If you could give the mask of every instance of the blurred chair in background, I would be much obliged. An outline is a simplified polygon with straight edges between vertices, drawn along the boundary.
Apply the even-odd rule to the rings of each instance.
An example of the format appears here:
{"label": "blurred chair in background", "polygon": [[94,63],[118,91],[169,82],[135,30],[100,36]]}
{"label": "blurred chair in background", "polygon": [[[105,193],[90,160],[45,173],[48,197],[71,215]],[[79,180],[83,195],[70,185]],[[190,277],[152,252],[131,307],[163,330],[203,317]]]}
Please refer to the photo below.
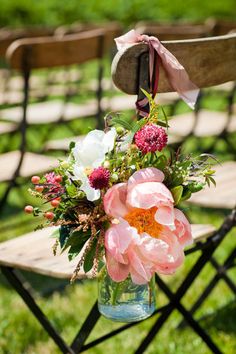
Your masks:
{"label": "blurred chair in background", "polygon": [[[69,35],[62,38],[48,37],[44,37],[29,39],[24,39],[13,42],[7,51],[7,58],[9,66],[14,70],[18,70],[22,76],[24,81],[24,99],[22,105],[23,109],[18,107],[7,110],[3,110],[5,119],[16,121],[19,125],[19,131],[21,136],[19,150],[17,151],[11,151],[0,155],[1,174],[0,179],[1,182],[7,182],[5,190],[1,199],[0,206],[2,209],[6,202],[8,195],[11,190],[17,183],[18,177],[29,177],[33,174],[45,172],[57,164],[56,159],[54,158],[33,153],[29,142],[27,139],[27,132],[31,124],[48,124],[47,136],[52,130],[49,124],[60,124],[64,123],[68,124],[71,119],[84,118],[90,116],[96,116],[97,127],[103,126],[103,121],[101,117],[101,98],[102,94],[101,81],[102,70],[99,71],[98,84],[96,95],[96,99],[91,106],[85,105],[69,104],[67,96],[64,102],[58,101],[52,101],[41,103],[29,104],[30,84],[30,78],[33,71],[39,69],[61,67],[82,64],[89,61],[96,60],[101,61],[103,57],[103,50],[104,34],[100,29],[88,32],[84,32],[80,34]],[[12,114],[12,117],[8,117],[6,113]]]}

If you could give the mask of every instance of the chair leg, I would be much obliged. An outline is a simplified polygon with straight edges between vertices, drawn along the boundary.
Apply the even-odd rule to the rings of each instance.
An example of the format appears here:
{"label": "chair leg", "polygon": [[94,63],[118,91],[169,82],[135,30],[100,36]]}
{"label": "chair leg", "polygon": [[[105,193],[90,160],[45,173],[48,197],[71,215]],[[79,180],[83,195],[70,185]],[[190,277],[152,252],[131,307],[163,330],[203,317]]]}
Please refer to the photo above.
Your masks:
{"label": "chair leg", "polygon": [[64,341],[61,336],[60,336],[36,303],[34,299],[23,285],[17,275],[14,269],[9,267],[1,266],[2,273],[11,285],[21,297],[30,310],[41,324],[44,329],[46,330],[49,335],[64,354],[76,354]]}
{"label": "chair leg", "polygon": [[212,352],[216,354],[222,354],[222,353],[212,340],[199,324],[192,316],[190,312],[181,304],[179,299],[176,299],[177,296],[171,292],[167,285],[158,277],[156,277],[156,281],[159,286],[167,296],[172,303],[174,304],[174,308],[173,309],[175,308],[183,315],[185,319],[192,328],[204,341]]}
{"label": "chair leg", "polygon": [[90,334],[92,330],[101,316],[98,310],[98,307],[97,300],[94,305],[84,323],[76,336],[73,341],[71,345],[71,347],[75,353],[79,353],[83,345]]}
{"label": "chair leg", "polygon": [[[231,265],[234,260],[236,256],[236,248],[233,249],[233,250],[227,258],[222,266],[218,264],[218,263],[213,256],[210,260],[211,264],[213,265],[217,272],[217,273],[208,284],[203,292],[202,292],[200,296],[193,305],[192,308],[188,311],[192,314],[194,314],[197,310],[203,303],[210,294],[217,284],[221,279],[225,281],[225,282],[233,293],[236,294],[236,287],[232,280],[227,276],[226,272],[229,266]],[[177,328],[183,328],[187,321],[183,320],[179,323],[179,324]]]}

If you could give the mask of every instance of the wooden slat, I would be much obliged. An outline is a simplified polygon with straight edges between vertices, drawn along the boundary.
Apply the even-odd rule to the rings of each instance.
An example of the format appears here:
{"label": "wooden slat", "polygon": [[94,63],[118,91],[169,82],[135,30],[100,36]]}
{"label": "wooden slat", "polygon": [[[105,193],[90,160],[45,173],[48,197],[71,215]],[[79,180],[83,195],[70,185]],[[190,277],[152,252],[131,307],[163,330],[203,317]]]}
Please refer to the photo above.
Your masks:
{"label": "wooden slat", "polygon": [[17,127],[17,125],[16,124],[4,122],[0,122],[0,132],[1,136],[3,134],[10,133],[16,131]]}
{"label": "wooden slat", "polygon": [[226,162],[221,165],[213,166],[216,171],[215,176],[216,184],[216,188],[212,185],[197,193],[193,194],[191,198],[188,202],[189,203],[211,208],[219,208],[232,209],[236,204],[236,162]]}
{"label": "wooden slat", "polygon": [[[0,264],[24,270],[58,278],[70,279],[74,269],[79,261],[81,256],[76,257],[73,261],[69,262],[66,253],[60,254],[53,256],[52,249],[55,239],[49,237],[54,229],[55,228],[44,228],[46,229],[36,231],[13,239],[0,244]],[[215,230],[213,226],[209,225],[192,225],[193,239],[197,241],[208,238]],[[92,277],[91,273],[86,274],[81,270],[78,275],[78,278],[82,279]]]}
{"label": "wooden slat", "polygon": [[[20,173],[20,176],[25,177],[29,177],[35,174],[42,173],[49,171],[58,166],[58,161],[55,157],[51,157],[32,153],[27,152],[24,156],[24,158]],[[6,153],[0,155],[0,182],[8,181],[11,179],[19,160],[20,155],[20,151],[14,151]]]}
{"label": "wooden slat", "polygon": [[[53,228],[49,228],[33,232],[20,237],[18,237],[0,244],[0,264],[11,266],[21,269],[41,274],[58,278],[71,278],[72,273],[78,261],[78,258],[71,262],[70,263],[66,254],[58,255],[54,257],[52,251],[52,247],[56,239],[50,238]],[[84,278],[85,274],[81,272],[79,277]]]}
{"label": "wooden slat", "polygon": [[212,27],[206,24],[191,24],[193,25],[187,24],[166,24],[145,23],[141,23],[135,27],[137,32],[141,34],[146,34],[152,36],[158,37],[160,41],[173,40],[193,39],[196,38],[205,37],[211,34]]}
{"label": "wooden slat", "polygon": [[85,136],[73,136],[75,137],[65,138],[66,139],[51,140],[45,143],[44,148],[46,151],[49,150],[56,150],[67,151],[69,150],[69,146],[70,142],[82,142]]}
{"label": "wooden slat", "polygon": [[93,30],[95,31],[84,32],[80,34],[76,34],[68,35],[62,38],[54,37],[47,37],[28,39],[21,39],[13,42],[7,50],[6,57],[11,68],[20,70],[23,68],[25,57],[31,69],[42,68],[46,68],[76,64],[80,64],[90,60],[101,58],[103,53],[102,49],[103,31],[99,30]]}
{"label": "wooden slat", "polygon": [[[90,100],[86,103],[82,104],[68,103],[64,104],[62,101],[57,100],[53,101],[32,104],[28,106],[27,115],[27,120],[29,124],[44,124],[57,122],[63,115],[64,120],[69,121],[78,118],[93,116],[97,113],[97,105],[96,100]],[[8,121],[19,122],[22,120],[22,107],[12,107],[0,111],[1,118]]]}
{"label": "wooden slat", "polygon": [[47,36],[51,35],[55,32],[53,28],[41,27],[31,27],[33,28],[11,29],[5,28],[1,30],[0,31],[0,57],[5,57],[5,56],[7,49],[11,44],[13,42],[18,39],[23,38],[27,38]]}
{"label": "wooden slat", "polygon": [[214,226],[209,224],[191,224],[191,228],[194,241],[196,242],[209,238],[213,233],[216,230]]}
{"label": "wooden slat", "polygon": [[[192,81],[200,88],[217,85],[226,82],[236,80],[236,34],[223,36],[200,39],[163,42],[164,46],[177,58],[187,71]],[[123,92],[133,95],[138,93],[138,68],[140,55],[148,51],[148,45],[141,43],[130,46],[128,49],[119,51],[114,58],[112,66],[112,75],[115,85]],[[158,89],[159,92],[169,92],[173,91],[161,67]]]}
{"label": "wooden slat", "polygon": [[96,23],[92,22],[94,23],[75,23],[71,25],[65,26],[61,26],[57,28],[54,34],[57,36],[62,37],[69,34],[81,33],[86,31],[97,30],[102,30],[104,33],[104,51],[108,51],[112,49],[111,48],[115,46],[114,38],[119,37],[122,33],[122,28],[120,23],[118,22],[110,22],[102,24],[103,23]]}
{"label": "wooden slat", "polygon": [[[169,123],[170,127],[169,130],[169,134],[175,134],[179,136],[185,137],[192,132],[198,137],[217,136],[226,128],[228,120],[227,113],[225,112],[221,112],[205,110],[201,110],[198,114],[197,123],[195,127],[194,132],[193,130],[195,119],[193,112],[177,115],[172,118],[170,117]],[[227,129],[228,132],[232,132],[236,131],[236,115],[233,115]]]}

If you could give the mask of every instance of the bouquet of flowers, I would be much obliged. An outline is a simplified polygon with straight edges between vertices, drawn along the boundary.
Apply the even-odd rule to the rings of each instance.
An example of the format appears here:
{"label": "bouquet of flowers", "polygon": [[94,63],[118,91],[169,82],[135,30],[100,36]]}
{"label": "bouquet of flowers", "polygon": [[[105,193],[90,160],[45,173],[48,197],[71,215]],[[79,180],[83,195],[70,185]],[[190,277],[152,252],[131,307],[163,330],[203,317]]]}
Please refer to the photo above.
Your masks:
{"label": "bouquet of flowers", "polygon": [[86,273],[99,274],[99,279],[104,279],[98,297],[99,311],[107,317],[118,321],[127,322],[139,320],[150,316],[155,308],[155,296],[152,290],[154,273],[171,274],[184,262],[184,247],[192,243],[191,227],[185,215],[179,208],[179,204],[201,189],[207,184],[214,183],[212,167],[207,154],[196,156],[184,156],[179,149],[175,152],[168,144],[168,118],[155,102],[154,97],[157,92],[159,75],[154,56],[158,55],[171,86],[190,107],[194,107],[199,90],[190,80],[184,68],[178,61],[161,43],[157,38],[138,34],[133,30],[116,39],[118,50],[124,50],[130,46],[143,42],[149,47],[150,94],[143,90],[145,98],[137,101],[136,106],[142,119],[128,123],[120,114],[108,114],[105,118],[105,131],[95,130],[89,132],[82,142],[71,142],[68,159],[59,162],[59,167],[55,171],[45,174],[41,179],[38,175],[31,178],[35,188],[30,192],[43,200],[43,209],[26,206],[25,211],[36,216],[43,215],[45,219],[45,225],[59,226],[54,234],[56,240],[54,254],[59,245],[62,251],[68,251],[69,260],[79,257],[72,277],[72,281],[78,277],[81,270]]}
{"label": "bouquet of flowers", "polygon": [[116,282],[123,282],[130,276],[134,284],[147,284],[155,273],[172,274],[184,261],[184,247],[192,243],[191,227],[185,215],[179,208],[179,204],[201,189],[207,184],[214,183],[212,168],[207,153],[196,157],[190,155],[184,156],[179,149],[176,153],[168,144],[168,122],[166,117],[149,94],[145,92],[150,104],[150,112],[148,116],[136,121],[128,122],[117,114],[108,114],[105,118],[105,130],[91,130],[82,142],[71,143],[69,156],[66,160],[60,161],[57,169],[41,177],[33,176],[31,180],[34,186],[30,191],[35,196],[43,200],[42,208],[27,206],[24,210],[37,216],[43,215],[45,220],[44,226],[51,225],[59,226],[55,234],[56,240],[54,253],[59,245],[62,251],[68,251],[69,261],[80,255],[72,280],[76,279],[81,268],[86,273],[90,271],[95,275],[100,269],[100,261],[104,260],[109,276]]}

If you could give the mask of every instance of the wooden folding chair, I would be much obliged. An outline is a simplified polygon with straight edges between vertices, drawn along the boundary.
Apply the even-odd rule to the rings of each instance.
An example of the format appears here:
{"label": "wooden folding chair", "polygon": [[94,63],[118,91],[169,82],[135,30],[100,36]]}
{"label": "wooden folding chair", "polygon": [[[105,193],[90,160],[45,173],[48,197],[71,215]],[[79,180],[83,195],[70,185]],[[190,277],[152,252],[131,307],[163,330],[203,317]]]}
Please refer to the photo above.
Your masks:
{"label": "wooden folding chair", "polygon": [[[68,345],[56,330],[40,308],[19,277],[16,271],[25,270],[67,279],[71,274],[73,263],[69,264],[63,255],[55,258],[49,254],[50,248],[47,229],[38,231],[34,234],[29,234],[0,244],[0,262],[2,273],[15,290],[19,293],[25,303],[63,353],[69,353],[73,354],[85,351],[98,344],[139,323],[126,324],[87,343],[90,334],[100,317],[96,302],[72,343]],[[182,299],[211,257],[228,233],[236,225],[236,210],[233,210],[217,231],[211,225],[192,225],[193,235],[195,242],[193,246],[186,251],[186,256],[198,251],[202,252],[199,257],[188,272],[177,290],[174,293],[158,275],[156,278],[159,288],[163,290],[167,297],[169,302],[155,311],[152,317],[156,316],[155,322],[151,327],[144,340],[134,349],[134,353],[139,354],[144,353],[148,346],[174,310],[180,312],[191,327],[202,339],[213,353],[222,353],[206,332],[193,317],[190,311],[186,309],[182,303]],[[147,88],[148,68],[147,61],[143,62],[143,57],[147,58],[148,47],[144,44],[138,44],[131,47],[122,53],[118,53],[114,60],[113,67],[113,77],[116,84],[127,93],[138,94],[140,85]],[[186,67],[187,62],[192,60],[188,53],[190,49],[199,53],[198,60],[202,58],[203,62],[208,62],[213,54],[213,60],[219,49],[224,49],[227,60],[231,63],[235,61],[234,50],[229,49],[235,44],[236,36],[210,39],[164,43],[170,49]],[[162,71],[160,81],[160,90],[171,90]],[[211,65],[206,72],[210,73],[207,79],[214,84],[219,80],[214,78],[214,72]],[[223,76],[230,80],[235,74],[226,69]],[[198,86],[206,84],[206,79],[202,75],[197,81]],[[197,72],[197,68],[188,65],[187,69],[190,75]],[[219,65],[223,58],[219,58],[218,64],[221,72],[226,64]],[[80,278],[86,278],[85,274],[81,271]]]}
{"label": "wooden folding chair", "polygon": [[[66,66],[82,63],[96,59],[101,60],[103,53],[103,32],[98,30],[71,35],[58,39],[51,37],[24,39],[19,40],[12,43],[7,52],[7,58],[9,65],[12,69],[20,71],[24,80],[24,92],[23,109],[18,121],[21,140],[19,151],[13,151],[0,155],[0,163],[1,169],[0,182],[8,182],[7,187],[0,201],[0,209],[4,206],[10,191],[16,184],[18,176],[29,177],[33,174],[44,172],[54,167],[57,159],[32,153],[27,145],[27,130],[29,127],[29,115],[31,107],[29,103],[30,79],[32,71],[36,69],[48,68]],[[95,115],[97,119],[97,126],[103,126],[103,121],[101,115],[101,83],[102,67],[98,79],[97,100],[90,113],[91,116]],[[48,123],[46,114],[50,114],[49,107],[43,108],[39,103],[39,106],[32,105],[32,109],[36,108],[36,124],[39,124],[40,120],[44,123]],[[73,118],[88,116],[90,108],[84,105],[82,112],[78,112],[71,108],[73,114]],[[53,112],[53,120],[50,122],[55,124],[63,122],[63,112],[57,109],[56,114]]]}
{"label": "wooden folding chair", "polygon": [[[0,100],[0,104],[16,104],[22,101],[21,96],[22,98],[21,92],[15,90],[12,92],[11,86],[13,81],[21,85],[21,81],[19,76],[15,76],[13,72],[7,67],[6,56],[7,48],[15,41],[19,39],[26,38],[42,37],[49,36],[53,35],[55,28],[51,27],[34,27],[18,28],[14,29],[5,27],[5,28],[0,29],[0,65],[1,81]],[[43,82],[41,81],[41,87]],[[16,86],[19,87],[19,85]]]}
{"label": "wooden folding chair", "polygon": [[[202,88],[224,83],[236,79],[236,34],[233,35],[196,40],[169,42],[164,44],[179,60],[186,68],[190,75],[192,81]],[[143,93],[139,91],[140,87],[147,89],[149,88],[148,71],[148,54],[145,48],[145,44],[136,44],[117,56],[114,60],[113,73],[113,79],[118,88],[130,94],[138,94],[142,97]],[[236,204],[236,162],[227,162],[217,167],[216,180],[219,184],[215,191],[214,187],[208,192],[203,191],[192,198],[192,203],[203,205],[216,205],[216,201],[223,208],[233,209]],[[213,280],[207,285],[206,289],[202,295],[196,302],[190,312],[192,315],[210,293],[218,281],[223,278],[232,291],[236,293],[236,286],[226,274],[227,269],[233,266],[236,253],[234,248],[222,266],[212,257],[208,259],[217,271],[217,273]],[[171,90],[162,70],[160,74],[159,88],[160,92]],[[157,276],[157,282],[169,298],[171,298],[171,293],[163,282]],[[219,53],[224,51],[224,58],[221,58]],[[207,123],[214,125],[214,115],[212,121]],[[187,54],[191,52],[191,56]],[[139,57],[139,61],[135,58]]]}

